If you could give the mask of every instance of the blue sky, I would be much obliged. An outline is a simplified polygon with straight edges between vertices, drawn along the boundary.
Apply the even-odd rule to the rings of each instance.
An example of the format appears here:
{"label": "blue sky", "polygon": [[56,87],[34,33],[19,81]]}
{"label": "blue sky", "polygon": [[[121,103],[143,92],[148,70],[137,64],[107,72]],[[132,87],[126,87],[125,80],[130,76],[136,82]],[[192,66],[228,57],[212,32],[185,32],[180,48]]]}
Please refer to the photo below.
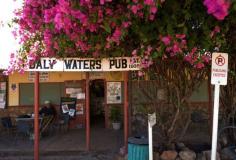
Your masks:
{"label": "blue sky", "polygon": [[15,8],[19,8],[22,4],[22,0],[15,0],[17,1],[11,0],[0,0],[0,23],[3,23],[4,25],[5,26],[0,25],[0,68],[5,68],[8,66],[9,60],[9,54],[15,51],[16,51],[19,46],[17,42],[14,38],[11,32],[12,32],[13,29],[8,27],[7,23],[11,21],[11,20],[14,16],[13,12]]}

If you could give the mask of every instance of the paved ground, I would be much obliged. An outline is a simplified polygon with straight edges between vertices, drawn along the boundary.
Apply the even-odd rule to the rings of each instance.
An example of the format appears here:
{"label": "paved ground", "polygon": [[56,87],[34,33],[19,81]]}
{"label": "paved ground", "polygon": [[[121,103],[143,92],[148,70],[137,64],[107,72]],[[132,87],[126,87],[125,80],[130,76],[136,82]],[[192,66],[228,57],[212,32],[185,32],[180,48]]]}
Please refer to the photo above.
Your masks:
{"label": "paved ground", "polygon": [[[74,151],[54,152],[50,151],[52,152],[41,152],[40,155],[40,159],[45,160],[115,160],[116,154],[112,152],[107,151],[99,152],[98,151],[84,152]],[[0,155],[0,159],[3,160],[32,160],[34,159],[32,153],[28,152],[22,153],[9,153],[11,152],[3,153],[3,151]]]}
{"label": "paved ground", "polygon": [[[95,128],[91,128],[91,152],[85,152],[85,129],[70,130],[65,133],[55,132],[54,134],[41,138],[40,143],[40,152],[41,158],[39,159],[46,160],[113,160],[115,156],[119,151],[120,147],[122,147],[123,143],[123,131],[115,131],[110,129],[106,129],[99,127]],[[14,136],[6,135],[2,135],[0,138],[0,160],[33,160],[33,142],[27,138],[18,137],[16,141]]]}

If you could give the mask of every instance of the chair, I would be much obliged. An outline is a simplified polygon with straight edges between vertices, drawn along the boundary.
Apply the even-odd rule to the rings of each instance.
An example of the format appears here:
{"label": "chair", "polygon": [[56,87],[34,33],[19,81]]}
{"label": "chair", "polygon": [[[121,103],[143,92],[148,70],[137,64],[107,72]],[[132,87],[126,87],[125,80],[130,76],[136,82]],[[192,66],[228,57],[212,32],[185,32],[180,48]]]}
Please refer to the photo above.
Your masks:
{"label": "chair", "polygon": [[24,137],[28,137],[29,135],[29,139],[33,131],[33,127],[32,126],[31,121],[19,120],[17,121],[16,122],[16,132],[17,130],[16,134],[17,132],[16,137],[17,140],[19,136],[22,135]]}
{"label": "chair", "polygon": [[40,135],[41,135],[47,132],[47,130],[48,132],[50,128],[54,119],[54,116],[52,115],[48,116],[44,116],[41,122],[40,127]]}
{"label": "chair", "polygon": [[12,122],[10,117],[3,117],[2,119],[1,117],[1,121],[3,128],[8,132],[6,133],[11,134],[15,132],[15,126],[13,126]]}
{"label": "chair", "polygon": [[62,114],[58,121],[56,125],[58,125],[60,131],[64,131],[62,130],[67,131],[68,131],[70,116],[67,114]]}

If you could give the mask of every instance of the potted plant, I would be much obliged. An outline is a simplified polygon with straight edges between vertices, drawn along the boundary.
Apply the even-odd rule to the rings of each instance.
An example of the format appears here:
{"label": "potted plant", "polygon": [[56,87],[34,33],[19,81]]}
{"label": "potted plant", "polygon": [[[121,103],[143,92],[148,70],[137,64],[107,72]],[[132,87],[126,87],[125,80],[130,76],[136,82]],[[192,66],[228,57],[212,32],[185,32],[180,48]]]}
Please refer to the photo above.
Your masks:
{"label": "potted plant", "polygon": [[113,129],[115,130],[119,130],[121,126],[121,115],[120,108],[118,106],[115,106],[111,107],[110,115],[110,119],[112,123]]}

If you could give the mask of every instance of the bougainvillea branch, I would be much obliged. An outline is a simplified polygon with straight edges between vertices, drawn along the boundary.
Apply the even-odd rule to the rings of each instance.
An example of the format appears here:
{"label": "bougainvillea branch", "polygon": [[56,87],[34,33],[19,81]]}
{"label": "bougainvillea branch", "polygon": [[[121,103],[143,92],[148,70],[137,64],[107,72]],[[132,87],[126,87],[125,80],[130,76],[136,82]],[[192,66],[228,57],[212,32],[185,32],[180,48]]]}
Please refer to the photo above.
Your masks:
{"label": "bougainvillea branch", "polygon": [[23,7],[14,12],[16,16],[13,21],[18,27],[13,31],[15,36],[20,39],[21,49],[13,56],[11,56],[11,64],[8,70],[8,74],[16,70],[22,73],[29,63],[33,63],[40,57],[95,57],[134,56],[138,56],[142,57],[142,69],[150,67],[154,58],[180,58],[187,61],[195,67],[200,68],[204,67],[209,61],[209,56],[205,51],[212,51],[216,48],[225,49],[227,28],[230,24],[231,19],[236,19],[231,15],[236,11],[230,8],[233,3],[226,0],[198,0],[194,1],[186,0],[120,0],[116,1],[112,0],[82,0],[78,1],[74,0],[24,0]]}

